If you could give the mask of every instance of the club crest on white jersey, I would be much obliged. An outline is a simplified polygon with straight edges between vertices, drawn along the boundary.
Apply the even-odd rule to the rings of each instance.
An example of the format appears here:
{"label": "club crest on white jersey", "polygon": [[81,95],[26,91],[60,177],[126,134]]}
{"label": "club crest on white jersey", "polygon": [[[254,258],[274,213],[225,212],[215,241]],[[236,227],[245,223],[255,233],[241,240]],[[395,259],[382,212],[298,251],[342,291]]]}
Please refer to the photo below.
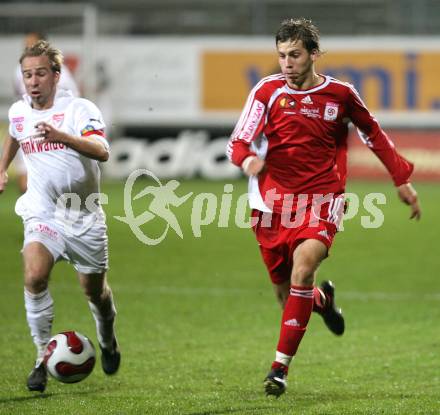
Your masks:
{"label": "club crest on white jersey", "polygon": [[52,125],[56,128],[60,128],[63,123],[64,119],[64,113],[60,113],[58,114],[53,114],[52,119]]}

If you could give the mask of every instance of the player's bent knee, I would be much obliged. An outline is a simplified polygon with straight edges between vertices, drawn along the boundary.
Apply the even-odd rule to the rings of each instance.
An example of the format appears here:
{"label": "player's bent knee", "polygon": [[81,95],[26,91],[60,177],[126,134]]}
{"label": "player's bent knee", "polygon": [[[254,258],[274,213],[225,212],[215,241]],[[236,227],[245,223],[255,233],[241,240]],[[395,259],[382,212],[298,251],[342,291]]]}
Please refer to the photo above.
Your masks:
{"label": "player's bent knee", "polygon": [[292,277],[291,281],[292,285],[305,286],[312,286],[314,282],[314,269],[308,266],[304,265],[300,265],[295,267],[292,273]]}
{"label": "player's bent knee", "polygon": [[38,293],[43,291],[48,288],[48,284],[49,276],[42,271],[37,268],[27,269],[25,275],[24,285],[27,290],[33,293]]}

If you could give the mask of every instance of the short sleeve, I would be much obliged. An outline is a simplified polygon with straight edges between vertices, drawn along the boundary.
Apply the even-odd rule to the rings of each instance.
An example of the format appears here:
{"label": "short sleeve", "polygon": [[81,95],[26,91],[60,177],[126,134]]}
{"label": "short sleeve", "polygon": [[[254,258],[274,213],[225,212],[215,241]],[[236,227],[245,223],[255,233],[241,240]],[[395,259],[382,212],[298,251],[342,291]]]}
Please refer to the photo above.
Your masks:
{"label": "short sleeve", "polygon": [[98,135],[104,137],[105,137],[105,124],[101,113],[97,106],[90,101],[82,98],[77,100],[76,105],[74,116],[74,131],[75,135],[80,136]]}

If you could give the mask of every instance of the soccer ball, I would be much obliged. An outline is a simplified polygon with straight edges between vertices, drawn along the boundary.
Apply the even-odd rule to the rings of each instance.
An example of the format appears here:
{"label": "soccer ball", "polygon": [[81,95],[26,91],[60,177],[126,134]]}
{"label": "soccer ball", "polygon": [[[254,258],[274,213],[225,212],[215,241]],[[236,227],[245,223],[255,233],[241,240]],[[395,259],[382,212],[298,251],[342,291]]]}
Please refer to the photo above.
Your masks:
{"label": "soccer ball", "polygon": [[53,336],[49,341],[43,360],[49,374],[60,382],[67,383],[76,383],[86,378],[92,371],[94,367],[96,359],[95,349],[91,341],[85,336],[75,331],[66,331]]}

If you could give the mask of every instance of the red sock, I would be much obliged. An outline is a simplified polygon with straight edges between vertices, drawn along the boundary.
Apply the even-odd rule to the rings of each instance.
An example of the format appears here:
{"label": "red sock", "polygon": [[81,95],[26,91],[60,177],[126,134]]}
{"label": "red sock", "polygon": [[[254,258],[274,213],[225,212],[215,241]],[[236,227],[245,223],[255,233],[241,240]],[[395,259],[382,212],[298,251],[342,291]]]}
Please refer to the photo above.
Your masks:
{"label": "red sock", "polygon": [[287,376],[289,367],[279,362],[275,361],[274,361],[271,366],[272,369],[279,369],[283,370],[283,371]]}
{"label": "red sock", "polygon": [[314,291],[312,287],[291,286],[290,293],[283,312],[280,336],[277,348],[277,351],[289,356],[294,356],[305,332],[312,311],[314,300]]}
{"label": "red sock", "polygon": [[326,297],[322,290],[317,287],[313,287],[313,300],[314,298],[313,305],[313,311],[318,313],[322,311],[324,309],[326,302]]}

